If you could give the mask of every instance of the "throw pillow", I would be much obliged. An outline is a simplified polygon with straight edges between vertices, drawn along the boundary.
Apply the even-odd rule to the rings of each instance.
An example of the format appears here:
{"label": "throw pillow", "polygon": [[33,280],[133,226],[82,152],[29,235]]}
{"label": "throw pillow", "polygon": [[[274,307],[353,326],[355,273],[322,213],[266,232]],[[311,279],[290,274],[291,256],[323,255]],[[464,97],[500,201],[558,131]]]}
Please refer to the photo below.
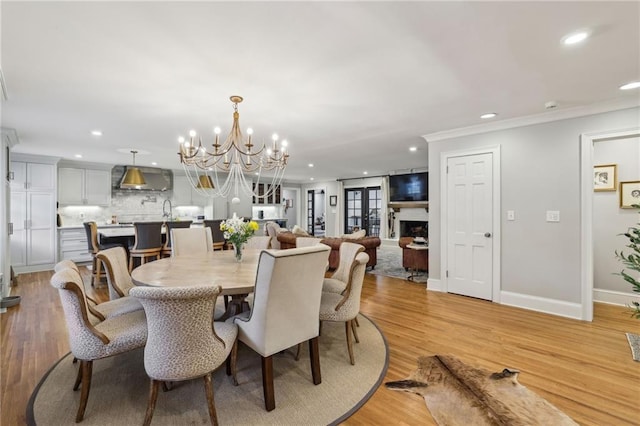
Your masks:
{"label": "throw pillow", "polygon": [[366,235],[366,230],[362,229],[360,230],[355,232],[351,234],[343,234],[341,238],[345,239],[349,239],[351,240],[356,239],[360,239],[365,237]]}
{"label": "throw pillow", "polygon": [[306,231],[297,225],[294,225],[292,232],[294,235],[298,236],[302,236],[307,237],[311,235],[306,232]]}

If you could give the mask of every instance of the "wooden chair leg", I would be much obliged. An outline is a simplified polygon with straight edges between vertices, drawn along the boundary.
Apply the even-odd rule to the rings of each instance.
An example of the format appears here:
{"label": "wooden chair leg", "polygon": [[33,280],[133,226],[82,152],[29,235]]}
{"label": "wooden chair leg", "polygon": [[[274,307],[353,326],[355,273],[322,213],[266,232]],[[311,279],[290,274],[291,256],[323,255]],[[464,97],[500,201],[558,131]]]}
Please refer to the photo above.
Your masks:
{"label": "wooden chair leg", "polygon": [[150,391],[149,395],[148,404],[143,425],[145,426],[149,426],[151,422],[155,408],[158,392],[160,385],[161,381],[151,379],[150,386]]}
{"label": "wooden chair leg", "polygon": [[95,256],[95,254],[92,254],[92,269],[91,282],[91,286],[94,287],[95,277],[95,273],[97,266],[97,259]]}
{"label": "wooden chair leg", "polygon": [[359,322],[357,316],[356,316],[354,320],[357,327],[361,326],[359,324]]}
{"label": "wooden chair leg", "polygon": [[94,270],[94,274],[96,281],[95,283],[97,287],[98,286],[101,284],[101,277],[102,261],[96,258],[95,264],[96,262],[96,267]]}
{"label": "wooden chair leg", "polygon": [[359,343],[359,338],[357,332],[356,325],[356,321],[355,319],[350,321],[351,325],[351,327],[356,344],[357,343]]}
{"label": "wooden chair leg", "polygon": [[353,353],[353,345],[351,333],[351,320],[345,322],[345,327],[347,343],[350,361],[352,365],[356,365],[355,364]]}
{"label": "wooden chair leg", "polygon": [[[76,391],[78,390],[80,385],[82,381],[82,370],[83,372],[82,366],[82,362],[80,366],[79,366],[77,375],[76,380],[73,387],[73,390]],[[77,361],[75,357],[73,361]]]}
{"label": "wooden chair leg", "polygon": [[218,426],[217,414],[216,412],[214,400],[214,393],[212,383],[212,377],[211,373],[204,376],[205,390],[206,394],[209,413],[212,425],[214,426]]}
{"label": "wooden chair leg", "polygon": [[132,272],[134,263],[134,259],[132,255],[130,255],[129,262],[129,275]]}
{"label": "wooden chair leg", "polygon": [[318,337],[315,337],[309,340],[309,347],[310,359],[312,374],[313,382],[316,386],[321,383],[321,374],[319,352],[319,348]]}
{"label": "wooden chair leg", "polygon": [[163,392],[167,392],[171,390],[172,388],[172,384],[171,386],[170,382],[164,381],[162,381],[162,388]]}
{"label": "wooden chair leg", "polygon": [[227,360],[227,375],[231,375],[233,380],[233,384],[238,387],[237,374],[237,361],[238,341],[236,340],[233,345],[231,353]]}
{"label": "wooden chair leg", "polygon": [[300,343],[297,345],[296,356],[295,354],[295,359],[297,362],[300,358],[302,346],[302,343]]}
{"label": "wooden chair leg", "polygon": [[265,409],[268,411],[272,411],[275,407],[274,387],[273,378],[273,360],[271,355],[267,357],[262,357],[262,371],[263,391],[265,402]]}
{"label": "wooden chair leg", "polygon": [[80,367],[82,371],[82,386],[81,393],[80,402],[78,410],[76,417],[76,423],[82,422],[88,399],[91,384],[92,366],[92,361],[86,361],[82,360]]}

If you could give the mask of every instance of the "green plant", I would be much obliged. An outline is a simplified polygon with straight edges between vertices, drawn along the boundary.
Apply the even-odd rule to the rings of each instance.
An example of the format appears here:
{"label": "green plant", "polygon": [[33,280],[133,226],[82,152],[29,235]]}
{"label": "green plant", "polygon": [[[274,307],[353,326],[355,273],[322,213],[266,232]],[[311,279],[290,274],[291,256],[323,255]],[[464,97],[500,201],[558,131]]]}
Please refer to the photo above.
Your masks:
{"label": "green plant", "polygon": [[[637,227],[630,227],[626,233],[619,235],[624,235],[630,242],[625,246],[633,251],[629,254],[625,255],[623,251],[615,251],[616,257],[621,260],[624,266],[634,271],[640,272],[640,228],[636,226]],[[631,284],[633,292],[640,293],[640,281],[632,276],[623,269],[618,275],[622,275],[623,279]],[[629,308],[633,308],[632,317],[640,320],[640,303],[634,300]],[[633,204],[634,208],[640,209],[640,204]],[[640,226],[640,223],[636,224]]]}

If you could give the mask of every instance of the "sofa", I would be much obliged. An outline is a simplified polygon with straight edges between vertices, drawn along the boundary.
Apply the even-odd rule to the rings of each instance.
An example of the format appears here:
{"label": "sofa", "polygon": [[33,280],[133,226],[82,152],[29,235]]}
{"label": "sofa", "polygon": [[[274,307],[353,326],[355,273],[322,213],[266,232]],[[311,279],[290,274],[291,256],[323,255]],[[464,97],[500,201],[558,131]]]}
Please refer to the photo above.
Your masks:
{"label": "sofa", "polygon": [[[366,266],[370,266],[373,269],[377,263],[377,249],[380,245],[381,241],[379,237],[372,237],[367,237],[356,239],[350,239],[338,237],[325,237],[320,239],[322,243],[328,245],[331,249],[329,260],[329,269],[335,269],[338,267],[340,259],[340,245],[344,242],[350,242],[362,245],[365,249],[365,253],[369,254],[369,260]],[[277,235],[277,238],[281,249],[296,248],[296,238],[300,236],[290,232],[282,232]]]}
{"label": "sofa", "polygon": [[416,250],[407,248],[407,245],[412,243],[414,238],[412,237],[401,237],[399,240],[399,245],[402,249],[403,254],[402,258],[403,266],[406,270],[412,269],[413,270],[419,270],[428,272],[429,268],[428,259],[428,250]]}

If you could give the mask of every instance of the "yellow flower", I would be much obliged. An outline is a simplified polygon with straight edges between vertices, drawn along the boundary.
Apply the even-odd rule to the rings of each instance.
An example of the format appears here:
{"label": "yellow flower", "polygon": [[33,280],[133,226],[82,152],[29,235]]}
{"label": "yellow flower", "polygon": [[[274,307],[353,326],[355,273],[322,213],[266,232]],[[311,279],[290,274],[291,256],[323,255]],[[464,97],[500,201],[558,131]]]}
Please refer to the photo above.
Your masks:
{"label": "yellow flower", "polygon": [[227,231],[232,234],[236,232],[235,231],[233,227],[229,227]]}
{"label": "yellow flower", "polygon": [[249,224],[250,229],[254,230],[252,231],[257,231],[259,229],[259,225],[254,221],[250,221]]}

